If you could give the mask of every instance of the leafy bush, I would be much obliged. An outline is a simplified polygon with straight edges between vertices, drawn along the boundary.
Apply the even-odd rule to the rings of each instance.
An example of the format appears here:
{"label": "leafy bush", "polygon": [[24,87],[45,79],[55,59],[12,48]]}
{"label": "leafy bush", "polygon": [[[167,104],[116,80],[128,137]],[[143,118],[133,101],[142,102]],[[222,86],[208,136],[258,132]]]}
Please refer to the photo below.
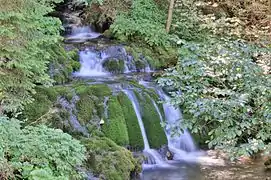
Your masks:
{"label": "leafy bush", "polygon": [[[69,135],[64,133],[60,130],[53,129],[42,126],[35,127],[29,126],[22,128],[18,120],[13,119],[9,120],[8,118],[1,116],[0,119],[0,163],[1,177],[4,173],[7,177],[5,178],[26,179],[76,179],[82,176],[76,171],[76,166],[80,166],[85,158],[85,150],[84,146],[80,144],[80,142],[74,139]],[[2,169],[3,164],[5,169],[8,169],[8,173]]]}
{"label": "leafy bush", "polygon": [[214,146],[231,152],[231,155],[238,156],[245,154],[251,155],[261,150],[265,150],[270,151],[271,123],[271,118],[270,114],[271,110],[271,100],[270,75],[263,73],[263,69],[255,63],[255,55],[261,52],[270,53],[270,49],[257,48],[257,47],[240,40],[230,40],[226,38],[209,38],[208,42],[202,42],[196,43],[192,42],[178,41],[182,44],[179,51],[180,57],[178,64],[174,67],[168,69],[162,78],[158,81],[160,85],[167,87],[176,88],[171,93],[173,98],[172,103],[176,105],[181,105],[185,114],[182,128],[188,128],[197,133],[208,134],[210,138],[208,142],[210,147]]}
{"label": "leafy bush", "polygon": [[134,0],[132,6],[131,11],[127,13],[123,13],[119,14],[114,22],[110,27],[115,36],[120,39],[125,40],[127,37],[129,40],[136,41],[141,40],[151,46],[168,46],[169,44],[170,36],[166,33],[164,24],[166,17],[166,12],[158,8],[158,7],[153,0]]}

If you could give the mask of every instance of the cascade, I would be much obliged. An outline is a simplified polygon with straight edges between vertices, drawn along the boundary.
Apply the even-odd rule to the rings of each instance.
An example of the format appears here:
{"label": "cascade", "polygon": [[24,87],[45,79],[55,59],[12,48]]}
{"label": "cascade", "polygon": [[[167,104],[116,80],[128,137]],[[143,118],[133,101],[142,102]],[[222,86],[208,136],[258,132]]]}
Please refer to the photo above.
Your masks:
{"label": "cascade", "polygon": [[96,49],[96,47],[90,47],[80,51],[79,54],[81,65],[80,71],[74,73],[75,76],[88,77],[107,76],[107,75],[127,73],[138,72],[148,72],[146,73],[152,72],[151,68],[147,61],[143,58],[139,61],[144,64],[144,67],[137,67],[138,61],[140,60],[135,60],[132,56],[128,54],[123,46],[110,46],[100,49]]}
{"label": "cascade", "polygon": [[104,99],[103,105],[104,107],[104,115],[105,119],[108,119],[108,103],[109,97],[106,96]]}
{"label": "cascade", "polygon": [[124,94],[125,93],[132,103],[133,107],[137,117],[141,132],[143,138],[144,146],[144,150],[143,152],[148,156],[149,156],[151,162],[157,164],[161,165],[165,164],[165,163],[160,154],[155,150],[150,148],[150,147],[146,133],[142,119],[142,117],[141,115],[138,101],[133,91],[129,90],[123,90]]}
{"label": "cascade", "polygon": [[[166,95],[163,91],[164,90],[159,89],[154,85],[152,85],[148,82],[140,80],[139,83],[147,88],[150,88],[155,89],[161,100],[164,101],[163,105],[163,109],[164,111],[166,124],[165,131],[168,141],[168,147],[170,151],[174,154],[174,160],[179,160],[196,161],[197,155],[201,155],[202,153],[198,152],[192,137],[189,132],[189,131],[185,129],[182,133],[182,131],[180,127],[180,124],[182,120],[182,114],[179,108],[175,107],[174,106],[170,104],[170,97]],[[163,118],[159,109],[158,106],[154,100],[152,100],[154,106],[160,117],[161,123],[163,120]],[[174,128],[175,131],[177,132],[174,134],[172,133]]]}
{"label": "cascade", "polygon": [[[167,124],[166,128],[165,129],[168,140],[168,147],[170,151],[174,154],[174,159],[177,160],[196,161],[198,155],[201,155],[201,152],[197,151],[197,147],[196,147],[192,137],[188,131],[186,129],[182,131],[179,127],[182,120],[182,114],[179,108],[174,106],[170,104],[170,98],[161,90],[157,90],[157,92],[162,100],[164,101],[163,106],[165,116]],[[172,134],[172,127],[173,129],[174,127],[177,132],[176,134]]]}
{"label": "cascade", "polygon": [[66,42],[74,42],[72,43],[79,42],[84,42],[88,40],[97,38],[102,34],[94,32],[90,27],[86,26],[81,27],[73,26],[71,32],[72,33],[65,38]]}
{"label": "cascade", "polygon": [[103,68],[102,63],[104,60],[106,56],[103,54],[102,55],[97,53],[97,52],[87,49],[83,51],[80,51],[79,54],[81,66],[81,67],[79,71],[74,73],[75,76],[96,76],[104,76],[108,74]]}
{"label": "cascade", "polygon": [[[133,91],[129,87],[123,88],[121,84],[125,84],[129,74],[134,80],[136,76],[131,72],[152,72],[151,68],[146,59],[140,58],[144,65],[144,67],[140,66],[139,70],[136,65],[136,60],[126,52],[125,48],[121,45],[110,45],[99,48],[91,46],[80,51],[79,54],[81,66],[79,71],[74,73],[75,76],[82,77],[93,77],[94,83],[108,83],[110,87],[117,86],[114,88],[124,92],[131,102],[139,125],[144,145],[143,153],[148,157],[148,163],[152,165],[154,164],[160,167],[171,167],[170,162],[165,160],[155,149],[151,149],[149,143],[142,117],[138,100]],[[178,127],[177,132],[181,135],[172,135],[172,126],[174,125],[179,126],[182,119],[182,115],[180,109],[173,106],[168,102],[170,98],[161,90],[157,90],[157,86],[149,86],[148,82],[140,81],[138,82],[148,88],[154,88],[160,99],[166,102],[163,106],[165,116],[165,120],[154,98],[150,97],[153,106],[159,117],[160,122],[167,122],[167,125],[164,130],[167,137],[169,150],[174,154],[174,160],[182,160],[190,158],[194,160],[196,156],[192,156],[194,152],[197,152],[197,149],[190,134],[187,130],[182,131]],[[89,27],[78,27],[73,30],[71,36],[67,36],[69,40],[74,40],[78,39],[84,41],[94,38],[95,36]],[[105,67],[105,62],[113,63],[122,64],[122,69],[116,72],[109,72],[109,69]],[[103,104],[104,106],[104,116],[107,120],[108,114],[108,109],[107,105],[109,97],[105,97]],[[118,74],[131,73],[126,75],[126,76],[118,81]],[[73,124],[82,132],[86,131],[76,123]],[[109,83],[111,80],[113,76],[113,83]],[[110,81],[107,81],[109,77]]]}

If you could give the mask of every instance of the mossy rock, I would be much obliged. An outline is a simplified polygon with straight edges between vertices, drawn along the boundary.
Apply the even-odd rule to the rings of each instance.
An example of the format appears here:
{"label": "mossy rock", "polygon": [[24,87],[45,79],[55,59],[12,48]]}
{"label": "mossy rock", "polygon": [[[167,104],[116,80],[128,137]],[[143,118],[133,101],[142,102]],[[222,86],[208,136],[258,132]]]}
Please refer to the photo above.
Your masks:
{"label": "mossy rock", "polygon": [[78,71],[80,68],[79,56],[78,51],[77,49],[71,50],[73,51],[66,52],[64,48],[60,45],[61,46],[56,46],[56,47],[50,50],[49,50],[52,55],[51,59],[50,68],[50,74],[55,81],[54,85],[55,84],[63,84],[71,81],[71,75],[74,71]]}
{"label": "mossy rock", "polygon": [[109,58],[111,59],[106,59],[103,63],[102,65],[105,70],[109,72],[114,74],[123,73],[125,69],[125,67],[124,60],[120,60],[115,58]]}
{"label": "mossy rock", "polygon": [[129,145],[129,140],[127,128],[125,120],[123,111],[119,102],[118,101],[116,96],[113,96],[109,98],[108,103],[108,120],[105,120],[105,124],[102,127],[102,131],[104,132],[105,136],[109,138],[118,144],[124,146]]}
{"label": "mossy rock", "polygon": [[138,150],[143,150],[144,148],[144,144],[141,132],[141,130],[138,123],[137,117],[134,110],[133,106],[130,100],[125,94],[126,93],[120,92],[117,97],[122,108],[128,131],[129,139],[129,145],[133,148],[137,149]]}
{"label": "mossy rock", "polygon": [[81,140],[87,149],[88,158],[86,162],[87,168],[91,170],[99,179],[114,180],[126,180],[130,179],[130,174],[136,171],[139,172],[141,165],[133,157],[131,152],[124,148],[119,146],[111,140],[105,137],[94,137],[92,138]]}
{"label": "mossy rock", "polygon": [[112,95],[112,90],[105,84],[96,84],[92,85],[82,84],[78,84],[80,85],[75,85],[74,88],[79,96],[86,95],[92,95],[98,97],[100,99],[104,99],[105,96],[109,96]]}
{"label": "mossy rock", "polygon": [[36,93],[33,98],[34,98],[34,101],[24,107],[23,116],[29,121],[27,122],[32,122],[36,120],[45,114],[49,112],[49,110],[53,107],[54,101],[55,101],[57,96],[57,92],[52,88],[38,88],[40,87],[36,88]]}
{"label": "mossy rock", "polygon": [[69,102],[75,94],[75,93],[72,87],[66,86],[53,86],[55,87],[51,87],[57,92],[57,96],[60,96],[68,100]]}
{"label": "mossy rock", "polygon": [[149,142],[151,148],[159,148],[166,144],[167,144],[167,139],[163,128],[162,128],[160,119],[159,115],[156,110],[150,97],[148,94],[144,93],[139,94],[138,92],[135,92],[136,95],[139,101],[139,102],[141,109],[142,114],[142,118],[146,132]]}
{"label": "mossy rock", "polygon": [[145,62],[144,62],[141,60],[136,60],[135,62],[136,70],[139,71],[145,68],[146,66]]}
{"label": "mossy rock", "polygon": [[82,126],[86,126],[88,122],[92,119],[93,115],[94,115],[93,110],[96,109],[95,103],[93,101],[90,96],[84,95],[86,96],[81,96],[79,101],[76,103],[77,115],[78,120]]}
{"label": "mossy rock", "polygon": [[67,53],[71,60],[72,59],[74,61],[75,61],[79,62],[80,58],[79,53],[78,54],[79,50],[78,49],[74,49],[72,50],[67,52]]}

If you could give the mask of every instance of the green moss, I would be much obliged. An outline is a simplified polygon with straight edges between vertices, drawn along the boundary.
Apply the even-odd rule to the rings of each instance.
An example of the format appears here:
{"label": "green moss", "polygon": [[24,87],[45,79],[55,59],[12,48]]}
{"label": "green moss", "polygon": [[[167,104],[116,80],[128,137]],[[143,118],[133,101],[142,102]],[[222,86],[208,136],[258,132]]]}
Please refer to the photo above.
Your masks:
{"label": "green moss", "polygon": [[121,106],[118,101],[117,98],[118,97],[113,96],[109,99],[108,104],[108,115],[109,117],[107,122],[102,126],[102,130],[106,136],[115,142],[120,145],[128,145],[129,143],[129,139],[128,135],[127,128],[123,112]]}
{"label": "green moss", "polygon": [[71,64],[73,71],[78,71],[79,70],[81,66],[80,62],[76,61],[72,61]]}
{"label": "green moss", "polygon": [[94,114],[93,115],[93,110],[96,109],[96,105],[95,104],[91,98],[90,96],[84,95],[86,96],[81,96],[79,101],[78,101],[76,105],[77,113],[78,113],[77,116],[78,120],[82,126],[86,125],[92,118]]}
{"label": "green moss", "polygon": [[26,106],[25,105],[24,111],[23,113],[25,118],[27,118],[29,122],[32,122],[36,120],[48,112],[53,105],[53,103],[56,99],[57,94],[55,90],[52,88],[39,88],[39,86],[36,90],[36,93],[33,98],[34,98],[34,101]]}
{"label": "green moss", "polygon": [[66,86],[55,86],[54,88],[57,93],[57,96],[59,96],[63,97],[69,101],[72,99],[75,94],[74,89],[73,91],[72,87]]}
{"label": "green moss", "polygon": [[98,84],[92,85],[80,84],[82,85],[77,85],[74,87],[76,91],[76,93],[80,96],[85,94],[92,95],[93,95],[101,99],[102,99],[106,96],[110,96],[112,93],[111,89],[105,84]]}
{"label": "green moss", "polygon": [[80,50],[76,49],[74,49],[72,50],[67,52],[67,53],[71,60],[72,59],[74,61],[80,62],[79,61],[80,57],[78,51]]}
{"label": "green moss", "polygon": [[134,148],[144,149],[144,143],[143,141],[141,132],[135,112],[131,102],[127,96],[123,93],[120,93],[118,96],[119,103],[120,103],[122,108],[128,131],[129,139],[129,145]]}
{"label": "green moss", "polygon": [[151,148],[158,148],[162,146],[163,145],[167,144],[167,139],[164,131],[162,127],[161,127],[159,114],[157,112],[155,108],[149,95],[142,93],[140,96],[139,93],[135,92],[136,95],[139,100],[139,103],[141,108],[142,114],[142,118],[146,132]]}
{"label": "green moss", "polygon": [[132,153],[124,148],[119,146],[111,140],[105,137],[99,138],[98,136],[93,138],[85,139],[82,141],[87,149],[88,158],[86,164],[89,169],[97,176],[101,179],[112,180],[122,180],[129,179],[131,172],[135,171],[139,169],[140,171],[140,164],[133,158]]}
{"label": "green moss", "polygon": [[107,60],[102,63],[104,64],[102,64],[104,69],[111,73],[123,73],[125,68],[124,65],[124,61],[122,60],[117,59],[113,58],[114,59],[107,59]]}

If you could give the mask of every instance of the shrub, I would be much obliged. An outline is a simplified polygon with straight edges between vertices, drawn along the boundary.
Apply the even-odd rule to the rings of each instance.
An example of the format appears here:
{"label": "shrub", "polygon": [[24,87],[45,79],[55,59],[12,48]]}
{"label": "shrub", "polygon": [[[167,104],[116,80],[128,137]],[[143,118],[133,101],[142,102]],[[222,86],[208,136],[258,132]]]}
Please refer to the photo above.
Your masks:
{"label": "shrub", "polygon": [[[6,164],[9,169],[10,174],[8,174],[9,178],[28,179],[35,179],[35,177],[42,177],[45,179],[50,177],[64,179],[75,179],[81,177],[75,167],[82,165],[85,158],[85,150],[84,146],[80,144],[80,142],[74,139],[69,135],[64,133],[60,130],[52,129],[45,126],[36,126],[38,127],[28,126],[22,128],[18,120],[13,119],[9,120],[8,118],[1,116],[0,119],[0,135],[1,133],[0,142],[0,164]],[[5,174],[5,172],[0,172],[0,174]]]}

